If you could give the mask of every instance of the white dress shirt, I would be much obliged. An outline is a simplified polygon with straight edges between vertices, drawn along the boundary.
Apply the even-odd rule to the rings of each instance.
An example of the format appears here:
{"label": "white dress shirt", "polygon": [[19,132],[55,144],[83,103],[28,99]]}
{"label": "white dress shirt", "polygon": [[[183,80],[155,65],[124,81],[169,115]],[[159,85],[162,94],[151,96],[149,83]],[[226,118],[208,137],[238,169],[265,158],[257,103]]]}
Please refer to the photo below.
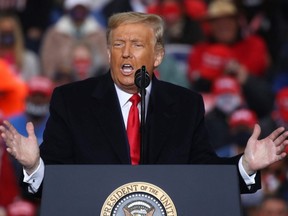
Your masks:
{"label": "white dress shirt", "polygon": [[[125,128],[127,128],[127,124],[129,111],[132,104],[132,103],[129,99],[131,98],[133,94],[131,94],[127,93],[122,90],[115,84],[115,87],[119,101],[122,113],[123,119],[125,124]],[[146,89],[145,100],[145,116],[147,113],[149,99],[151,91],[152,84],[150,83]],[[140,111],[141,108],[141,101],[137,106]],[[139,112],[140,118],[141,120],[141,112]]]}

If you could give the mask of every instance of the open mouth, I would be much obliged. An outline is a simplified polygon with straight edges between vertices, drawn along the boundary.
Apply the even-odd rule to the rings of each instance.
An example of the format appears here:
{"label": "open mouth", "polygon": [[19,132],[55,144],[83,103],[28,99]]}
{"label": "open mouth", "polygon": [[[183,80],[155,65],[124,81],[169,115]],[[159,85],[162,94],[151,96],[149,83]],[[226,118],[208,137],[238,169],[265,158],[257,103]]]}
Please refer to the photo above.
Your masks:
{"label": "open mouth", "polygon": [[122,68],[122,72],[125,74],[130,75],[134,70],[133,66],[129,64],[123,64],[121,70]]}

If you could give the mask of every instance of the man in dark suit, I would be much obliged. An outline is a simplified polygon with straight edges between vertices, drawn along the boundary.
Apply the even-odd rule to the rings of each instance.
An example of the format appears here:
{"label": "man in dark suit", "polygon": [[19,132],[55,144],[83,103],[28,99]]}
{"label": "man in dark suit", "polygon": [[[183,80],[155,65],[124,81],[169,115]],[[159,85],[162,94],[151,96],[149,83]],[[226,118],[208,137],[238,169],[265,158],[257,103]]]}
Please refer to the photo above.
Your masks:
{"label": "man in dark suit", "polygon": [[134,81],[135,72],[144,65],[152,79],[151,83],[146,89],[145,99],[147,103],[145,149],[140,156],[142,163],[147,164],[233,164],[237,165],[239,172],[240,188],[242,193],[253,192],[260,188],[259,174],[257,171],[276,161],[283,159],[286,155],[284,150],[287,143],[288,132],[284,132],[285,128],[279,128],[264,139],[258,140],[260,129],[259,125],[255,126],[254,131],[247,144],[244,154],[225,159],[217,157],[210,144],[207,130],[204,123],[204,109],[202,97],[197,93],[178,86],[157,80],[153,74],[154,69],[160,64],[164,55],[163,32],[163,21],[159,16],[132,12],[115,14],[110,18],[107,32],[108,52],[111,67],[110,72],[103,76],[73,83],[56,88],[51,99],[50,115],[44,134],[44,140],[39,149],[32,124],[27,122],[28,137],[21,136],[7,120],[0,128],[2,136],[7,144],[7,151],[23,165],[25,172],[24,181],[28,183],[30,192],[38,191],[44,175],[44,164],[139,164],[139,157],[132,153],[126,133],[128,114],[131,105],[129,98],[133,95],[137,95],[139,90]]}

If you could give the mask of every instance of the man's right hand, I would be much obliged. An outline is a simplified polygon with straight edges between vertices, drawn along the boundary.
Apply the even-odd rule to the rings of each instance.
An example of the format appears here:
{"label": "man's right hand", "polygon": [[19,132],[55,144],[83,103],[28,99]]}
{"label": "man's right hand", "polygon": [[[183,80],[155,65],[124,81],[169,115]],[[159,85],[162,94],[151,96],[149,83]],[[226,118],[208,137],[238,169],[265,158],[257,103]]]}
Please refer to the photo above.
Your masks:
{"label": "man's right hand", "polygon": [[29,122],[26,125],[26,129],[29,137],[25,137],[18,133],[18,132],[13,126],[11,123],[5,120],[4,122],[3,120],[3,125],[0,125],[0,127],[1,135],[5,142],[7,146],[7,150],[24,168],[28,175],[32,174],[37,168],[39,164],[40,160],[40,153],[39,146],[37,142],[37,139],[35,135],[33,123]]}

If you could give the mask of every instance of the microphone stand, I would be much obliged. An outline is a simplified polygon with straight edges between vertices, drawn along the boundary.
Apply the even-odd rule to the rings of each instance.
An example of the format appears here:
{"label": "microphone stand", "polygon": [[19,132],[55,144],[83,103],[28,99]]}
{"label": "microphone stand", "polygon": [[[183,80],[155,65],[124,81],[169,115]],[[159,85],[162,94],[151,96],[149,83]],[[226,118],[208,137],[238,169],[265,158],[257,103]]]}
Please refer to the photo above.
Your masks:
{"label": "microphone stand", "polygon": [[145,66],[142,66],[141,71],[141,86],[140,90],[141,98],[141,118],[140,135],[141,139],[140,144],[141,149],[140,160],[140,164],[144,164],[145,162],[144,158],[145,152],[145,112],[146,109],[145,102],[146,104],[145,99],[146,91],[145,86],[146,88],[145,82],[146,70]]}

